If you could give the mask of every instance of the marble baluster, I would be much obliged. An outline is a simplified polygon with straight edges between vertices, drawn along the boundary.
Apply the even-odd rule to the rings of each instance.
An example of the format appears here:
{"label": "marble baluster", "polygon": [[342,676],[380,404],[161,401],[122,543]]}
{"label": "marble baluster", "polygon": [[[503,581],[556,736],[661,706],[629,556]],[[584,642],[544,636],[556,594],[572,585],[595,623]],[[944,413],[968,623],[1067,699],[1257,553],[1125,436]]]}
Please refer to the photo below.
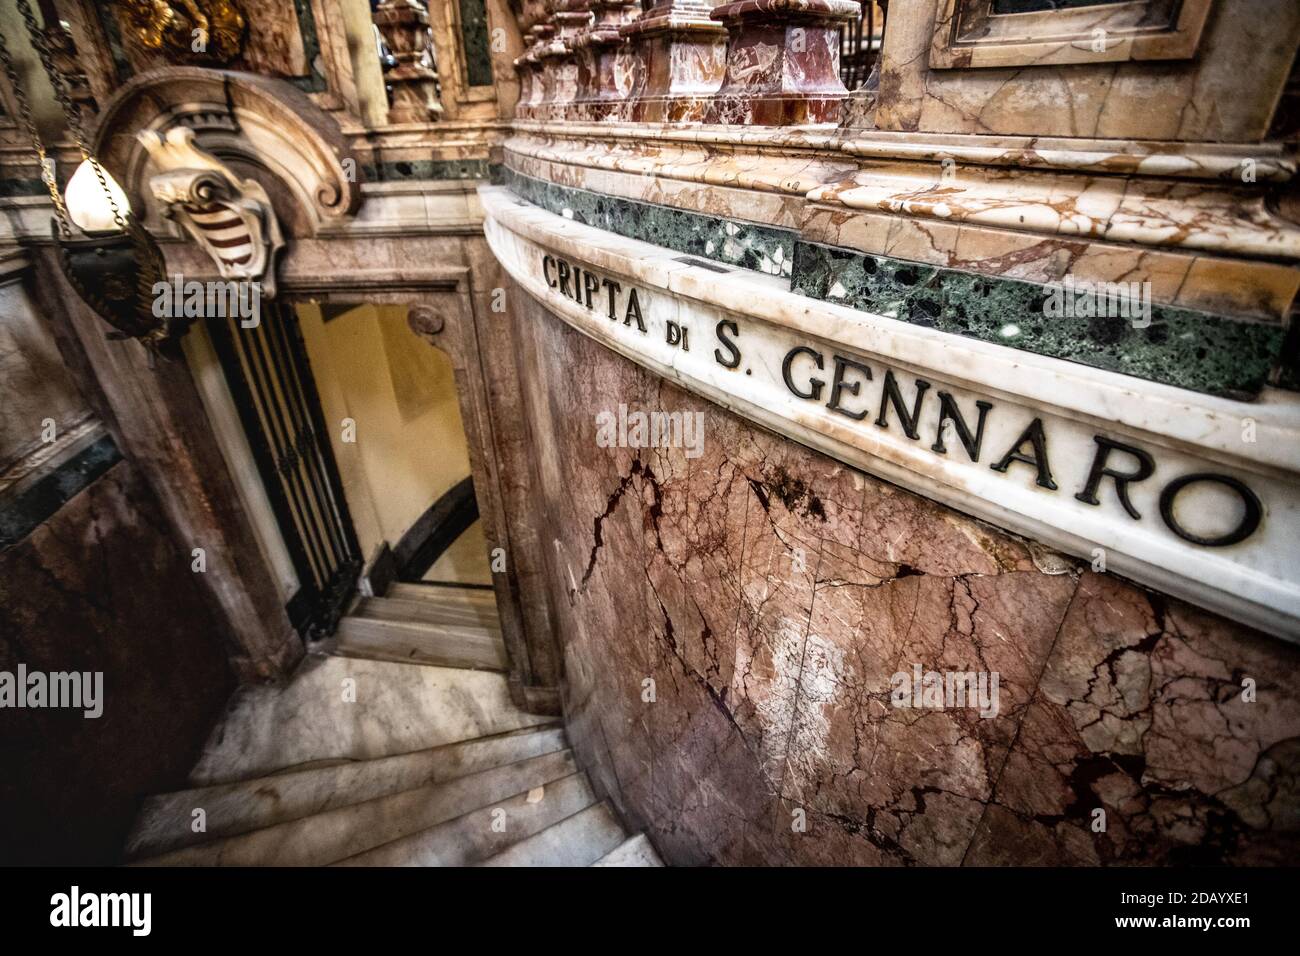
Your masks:
{"label": "marble baluster", "polygon": [[524,33],[525,45],[524,52],[513,63],[521,82],[520,93],[516,106],[515,115],[518,120],[531,118],[534,103],[542,100],[543,86],[540,63],[537,53],[553,32],[553,27],[547,24],[534,24]]}
{"label": "marble baluster", "polygon": [[534,108],[533,119],[561,121],[568,118],[577,94],[578,82],[578,55],[573,43],[592,20],[591,0],[556,0],[552,21],[556,31],[552,39],[539,50],[538,57],[541,62],[544,87],[544,102]]}
{"label": "marble baluster", "polygon": [[439,101],[437,72],[433,69],[427,7],[421,0],[386,0],[373,10],[372,18],[390,51],[397,61],[397,65],[385,75],[385,82],[392,88],[388,119],[393,124],[429,122],[438,118],[443,111]]}
{"label": "marble baluster", "polygon": [[[857,89],[851,90],[843,105],[840,123],[842,128],[863,129],[872,129],[876,127],[874,118],[880,82],[881,62],[883,55],[885,30],[888,14],[888,0],[874,0],[879,14],[878,31],[880,42],[867,77]],[[872,38],[864,37],[863,43],[870,43]]]}
{"label": "marble baluster", "polygon": [[630,40],[635,73],[633,90],[624,116],[631,121],[677,123],[702,121],[714,94],[721,85],[725,69],[726,29],[709,18],[710,4],[696,0],[663,0],[635,21],[621,28],[621,33]]}
{"label": "marble baluster", "polygon": [[542,0],[524,0],[514,15],[522,38],[523,52],[512,63],[520,82],[520,92],[515,108],[515,119],[526,119],[530,117],[531,106],[534,100],[540,97],[541,82],[539,62],[535,53],[553,31],[553,27],[546,23],[551,11],[550,4]]}
{"label": "marble baluster", "polygon": [[597,121],[622,118],[625,103],[632,90],[635,74],[630,44],[620,32],[622,26],[635,21],[641,10],[638,0],[592,0],[593,23],[575,41],[578,57],[578,93],[574,105],[575,118]]}
{"label": "marble baluster", "polygon": [[715,8],[710,17],[726,26],[728,33],[725,78],[708,111],[706,121],[713,124],[775,126],[838,123],[846,92],[839,75],[839,25],[859,16],[860,4],[851,0],[740,0]]}

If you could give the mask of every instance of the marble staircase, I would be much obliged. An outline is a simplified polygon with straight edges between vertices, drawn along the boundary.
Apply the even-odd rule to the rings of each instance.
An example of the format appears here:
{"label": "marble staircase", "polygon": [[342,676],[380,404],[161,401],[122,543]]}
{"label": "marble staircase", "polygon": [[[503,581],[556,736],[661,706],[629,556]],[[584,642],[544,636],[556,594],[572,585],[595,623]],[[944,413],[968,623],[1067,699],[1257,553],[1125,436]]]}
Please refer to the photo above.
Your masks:
{"label": "marble staircase", "polygon": [[360,598],[333,639],[311,651],[291,681],[280,687],[247,687],[238,692],[191,774],[190,789],[147,797],[128,840],[125,855],[131,865],[268,866],[662,866],[644,835],[628,836],[609,804],[597,799],[555,718],[528,714],[511,703],[504,675],[505,657],[490,591],[398,584],[383,598]]}

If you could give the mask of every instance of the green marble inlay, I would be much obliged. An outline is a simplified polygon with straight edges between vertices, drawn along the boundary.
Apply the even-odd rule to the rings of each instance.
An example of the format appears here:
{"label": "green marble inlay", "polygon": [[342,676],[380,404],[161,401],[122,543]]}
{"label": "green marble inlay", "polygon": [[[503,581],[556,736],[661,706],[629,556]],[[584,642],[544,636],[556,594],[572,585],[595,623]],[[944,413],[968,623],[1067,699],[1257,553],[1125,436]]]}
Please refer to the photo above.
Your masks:
{"label": "green marble inlay", "polygon": [[1280,325],[1238,319],[1152,303],[1147,327],[1125,317],[1049,317],[1044,307],[1053,287],[1021,280],[982,275],[878,256],[799,240],[794,251],[793,289],[805,295],[916,324],[1196,391],[1237,398],[1255,396],[1281,356],[1284,331]]}
{"label": "green marble inlay", "polygon": [[522,175],[507,168],[504,172],[505,182],[516,194],[548,211],[624,236],[715,261],[772,275],[790,276],[796,235],[793,231],[735,221],[655,204],[606,195],[538,180]]}
{"label": "green marble inlay", "polygon": [[1300,340],[1285,350],[1283,326],[1149,302],[1149,313],[1134,319],[1114,314],[1101,317],[1051,316],[1044,306],[1054,287],[1034,282],[950,269],[799,240],[793,231],[746,223],[540,181],[503,167],[500,180],[522,198],[550,212],[627,237],[734,266],[791,278],[792,292],[968,337],[1192,390],[1234,398],[1254,398],[1278,367],[1277,385],[1291,389],[1300,384]]}
{"label": "green marble inlay", "polygon": [[49,196],[48,190],[44,182],[39,179],[24,179],[20,180],[0,179],[0,198],[9,198],[39,196]]}
{"label": "green marble inlay", "polygon": [[327,88],[327,83],[319,68],[321,50],[311,0],[295,0],[295,7],[298,17],[305,58],[308,68],[308,75],[289,78],[291,82],[305,92],[321,92]]}
{"label": "green marble inlay", "polygon": [[491,173],[489,161],[485,159],[466,159],[462,160],[412,160],[363,165],[362,170],[367,182],[419,181],[424,180],[489,180]]}
{"label": "green marble inlay", "polygon": [[1300,391],[1300,322],[1293,320],[1289,328],[1282,349],[1282,357],[1279,370],[1275,382],[1279,387],[1294,391]]}
{"label": "green marble inlay", "polygon": [[123,458],[111,435],[104,435],[69,459],[50,471],[25,490],[17,494],[0,497],[0,549],[5,549],[22,540],[41,524],[50,518],[66,503],[91,484]]}
{"label": "green marble inlay", "polygon": [[126,56],[118,23],[116,17],[108,4],[96,4],[95,8],[102,28],[107,39],[117,81],[124,82],[131,76],[132,72],[129,60]]}
{"label": "green marble inlay", "polygon": [[459,7],[461,28],[468,86],[492,86],[494,82],[489,46],[489,33],[485,0],[460,0]]}

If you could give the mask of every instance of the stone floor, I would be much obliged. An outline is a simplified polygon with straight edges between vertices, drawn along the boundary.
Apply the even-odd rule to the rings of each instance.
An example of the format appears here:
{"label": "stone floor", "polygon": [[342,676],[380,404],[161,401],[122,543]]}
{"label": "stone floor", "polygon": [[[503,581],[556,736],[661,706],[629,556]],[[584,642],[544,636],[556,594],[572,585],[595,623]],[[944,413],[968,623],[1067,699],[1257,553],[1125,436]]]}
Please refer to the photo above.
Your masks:
{"label": "stone floor", "polygon": [[598,799],[556,719],[524,713],[511,702],[504,675],[505,655],[493,611],[486,611],[482,592],[401,584],[390,596],[360,600],[335,637],[309,654],[287,685],[245,688],[237,693],[190,776],[191,789],[148,797],[129,838],[125,855],[135,865],[658,866],[659,858],[644,836],[629,837],[608,802]]}

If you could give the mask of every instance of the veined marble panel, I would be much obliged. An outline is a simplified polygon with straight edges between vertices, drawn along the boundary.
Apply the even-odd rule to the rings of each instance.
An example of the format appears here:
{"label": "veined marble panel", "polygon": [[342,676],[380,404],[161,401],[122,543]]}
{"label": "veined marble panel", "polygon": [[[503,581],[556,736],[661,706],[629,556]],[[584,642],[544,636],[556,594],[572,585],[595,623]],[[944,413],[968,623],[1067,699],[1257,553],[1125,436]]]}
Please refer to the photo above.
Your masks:
{"label": "veined marble panel", "polygon": [[838,204],[808,202],[802,194],[701,183],[694,180],[586,165],[569,157],[548,159],[512,152],[503,176],[516,174],[548,183],[728,219],[796,230],[803,239],[880,255],[1040,283],[1056,282],[1070,274],[1076,281],[1149,283],[1152,301],[1207,312],[1274,321],[1285,318],[1300,286],[1300,270],[1267,260],[1230,258],[1211,252],[1131,246],[1092,236],[1043,235],[1016,229],[911,216],[888,210],[849,210]]}
{"label": "veined marble panel", "polygon": [[937,331],[799,296],[781,278],[725,269],[650,244],[600,231],[527,204],[499,186],[481,190],[492,251],[521,286],[564,321],[631,360],[745,417],[870,473],[1200,605],[1284,637],[1300,637],[1300,397],[1266,389],[1255,404],[1212,397]]}
{"label": "veined marble panel", "polygon": [[[1077,157],[1060,147],[1050,162],[1027,148],[1018,150],[1020,169],[1005,168],[1016,148],[995,152],[974,142],[979,137],[958,137],[950,154],[931,140],[920,149],[878,144],[871,158],[858,159],[859,141],[816,129],[785,131],[707,127],[688,129],[567,126],[563,129],[520,122],[505,146],[508,160],[519,155],[608,170],[795,195],[851,210],[875,210],[935,221],[980,224],[1042,236],[1095,238],[1153,248],[1195,250],[1255,258],[1300,258],[1300,228],[1271,208],[1256,182],[1288,178],[1290,166],[1265,148],[1258,159],[1241,150],[1187,154],[1186,162],[1156,160],[1160,144],[1116,143],[1108,154],[1093,140],[1079,141]],[[1120,176],[1144,165],[1153,178]],[[1167,179],[1175,165],[1183,166],[1184,177]],[[1214,182],[1198,182],[1193,174],[1213,174]]]}

